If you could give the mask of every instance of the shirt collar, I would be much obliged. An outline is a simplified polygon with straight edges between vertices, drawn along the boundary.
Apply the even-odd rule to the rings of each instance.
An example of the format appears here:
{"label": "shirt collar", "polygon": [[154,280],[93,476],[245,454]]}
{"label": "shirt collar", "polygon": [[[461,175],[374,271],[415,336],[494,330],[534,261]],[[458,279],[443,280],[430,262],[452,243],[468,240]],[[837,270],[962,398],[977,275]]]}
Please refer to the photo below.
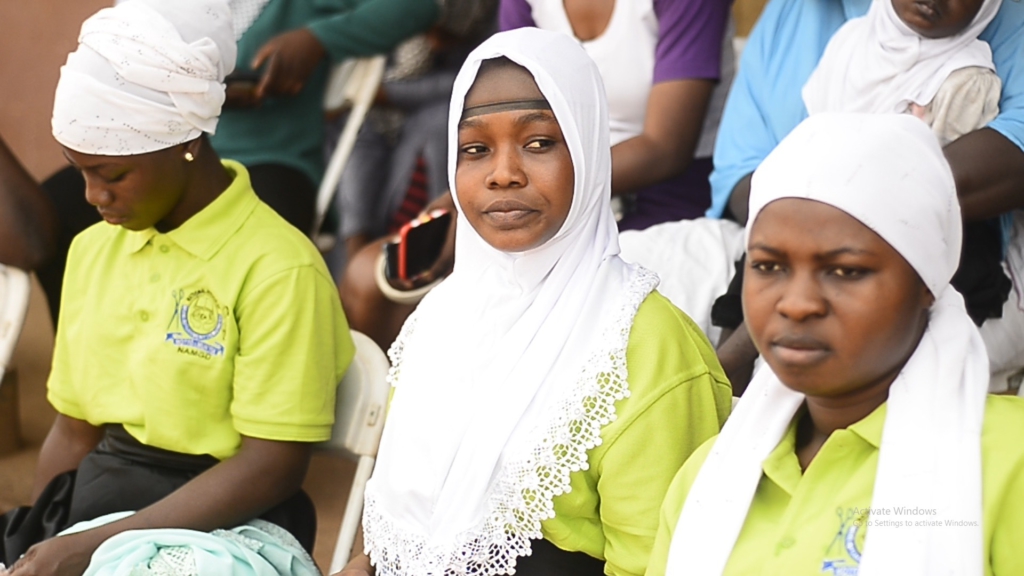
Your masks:
{"label": "shirt collar", "polygon": [[[212,258],[234,233],[239,229],[255,208],[259,201],[252,189],[248,172],[240,163],[230,160],[222,160],[222,164],[232,177],[232,183],[216,199],[177,228],[163,235],[168,239],[186,251],[204,260]],[[152,228],[136,232],[130,232],[129,246],[132,253],[136,252],[161,233]]]}
{"label": "shirt collar", "polygon": [[[802,412],[798,412],[781,441],[762,463],[762,470],[769,479],[792,495],[800,481],[801,474],[795,451],[797,422]],[[886,404],[884,403],[864,418],[846,428],[872,446],[879,450],[886,414]]]}
{"label": "shirt collar", "polygon": [[848,429],[876,448],[880,448],[883,429],[885,420],[887,403],[883,403],[871,413],[861,420],[849,426]]}

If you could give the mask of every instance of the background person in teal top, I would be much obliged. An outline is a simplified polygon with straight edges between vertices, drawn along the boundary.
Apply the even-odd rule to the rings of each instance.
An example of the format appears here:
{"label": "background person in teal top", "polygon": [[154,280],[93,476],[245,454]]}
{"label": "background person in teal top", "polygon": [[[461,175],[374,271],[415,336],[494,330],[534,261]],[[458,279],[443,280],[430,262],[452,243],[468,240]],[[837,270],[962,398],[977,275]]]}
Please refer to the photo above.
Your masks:
{"label": "background person in teal top", "polygon": [[[251,97],[229,96],[216,134],[211,137],[212,144],[221,156],[238,160],[249,169],[258,195],[300,230],[308,233],[312,228],[316,189],[322,176],[324,127],[322,103],[330,65],[348,58],[387,53],[401,41],[430,27],[439,17],[439,3],[434,0],[270,0],[239,39],[236,72],[260,72],[261,78]],[[279,171],[270,177],[271,182],[261,182],[261,167],[270,165],[288,168],[283,179]]]}

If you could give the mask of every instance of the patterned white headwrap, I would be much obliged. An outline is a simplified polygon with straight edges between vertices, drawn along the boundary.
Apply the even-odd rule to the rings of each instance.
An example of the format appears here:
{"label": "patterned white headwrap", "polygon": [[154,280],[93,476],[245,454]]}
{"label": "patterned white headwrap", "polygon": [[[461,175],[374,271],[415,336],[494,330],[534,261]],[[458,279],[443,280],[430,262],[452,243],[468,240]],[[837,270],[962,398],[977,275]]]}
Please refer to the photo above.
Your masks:
{"label": "patterned white headwrap", "polygon": [[89,154],[120,156],[152,152],[193,140],[205,132],[213,134],[225,97],[224,78],[233,68],[237,56],[230,11],[226,0],[131,0],[98,12],[83,23],[77,50],[69,55],[56,90],[52,126],[55,139],[67,148]]}

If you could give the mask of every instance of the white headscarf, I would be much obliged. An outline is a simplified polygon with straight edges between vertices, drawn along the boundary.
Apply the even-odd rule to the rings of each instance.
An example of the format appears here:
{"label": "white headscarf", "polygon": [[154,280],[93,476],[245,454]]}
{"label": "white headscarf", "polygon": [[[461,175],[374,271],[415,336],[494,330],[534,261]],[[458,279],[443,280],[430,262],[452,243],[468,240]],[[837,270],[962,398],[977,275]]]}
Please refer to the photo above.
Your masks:
{"label": "white headscarf", "polygon": [[801,91],[808,113],[830,112],[904,113],[912,102],[925,107],[932,101],[942,84],[954,70],[974,66],[995,70],[990,46],[977,38],[998,12],[1002,0],[985,0],[976,16],[965,29],[955,36],[935,39],[923,38],[911,29],[897,16],[891,0],[874,0],[865,16],[849,20],[831,38],[816,68]]}
{"label": "white headscarf", "polygon": [[[924,123],[909,115],[822,114],[810,117],[785,138],[755,172],[752,182],[747,237],[762,208],[779,198],[807,198],[834,206],[855,218],[882,237],[915,269],[936,299],[922,340],[890,388],[871,507],[936,508],[941,519],[977,521],[976,527],[953,530],[909,527],[871,526],[859,568],[859,576],[956,574],[962,576],[983,575],[981,511],[981,432],[988,378],[988,359],[980,334],[966,313],[962,298],[948,283],[958,265],[961,243],[961,218],[952,175],[937,142]],[[671,544],[667,575],[722,575],[762,475],[762,463],[784,436],[805,396],[788,389],[766,364],[757,374],[720,434],[689,492]]]}
{"label": "white headscarf", "polygon": [[503,253],[488,244],[459,213],[455,272],[423,300],[391,350],[395,391],[373,477],[367,487],[363,524],[369,553],[379,575],[508,574],[518,557],[530,553],[530,539],[541,538],[540,522],[554,516],[552,497],[570,490],[569,473],[587,466],[587,451],[600,442],[600,428],[615,417],[614,403],[628,394],[625,351],[635,311],[657,283],[656,275],[620,260],[616,226],[610,207],[610,150],[606,105],[600,73],[581,47],[568,36],[534,29],[521,29],[492,36],[470,55],[455,82],[449,116],[449,179],[456,201],[460,192],[455,185],[458,131],[464,100],[483,60],[504,56],[529,70],[550,105],[567,143],[575,174],[571,209],[561,229],[547,243],[521,254]]}
{"label": "white headscarf", "polygon": [[231,16],[226,0],[131,0],[98,12],[83,23],[77,50],[69,55],[56,90],[52,126],[54,137],[64,146],[82,153],[118,156],[140,154],[160,150],[195,139],[205,132],[213,134],[225,98],[224,77],[235,67],[236,51]]}

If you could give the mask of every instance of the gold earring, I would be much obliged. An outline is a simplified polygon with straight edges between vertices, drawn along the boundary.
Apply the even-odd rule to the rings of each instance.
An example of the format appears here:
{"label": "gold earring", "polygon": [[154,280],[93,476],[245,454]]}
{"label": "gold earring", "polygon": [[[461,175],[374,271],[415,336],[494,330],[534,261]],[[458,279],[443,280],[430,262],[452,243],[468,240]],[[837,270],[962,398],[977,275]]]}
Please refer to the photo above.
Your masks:
{"label": "gold earring", "polygon": [[190,162],[194,161],[195,157],[194,156],[191,152],[186,152],[184,155],[184,160],[185,158],[186,162]]}

